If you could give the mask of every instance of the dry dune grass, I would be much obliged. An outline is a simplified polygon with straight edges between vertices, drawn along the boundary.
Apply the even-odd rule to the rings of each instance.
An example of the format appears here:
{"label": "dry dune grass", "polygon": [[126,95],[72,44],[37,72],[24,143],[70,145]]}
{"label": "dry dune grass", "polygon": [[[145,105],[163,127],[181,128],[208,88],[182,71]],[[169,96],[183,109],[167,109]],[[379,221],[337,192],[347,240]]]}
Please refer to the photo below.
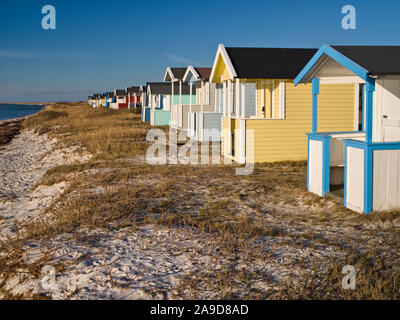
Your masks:
{"label": "dry dune grass", "polygon": [[122,110],[118,112],[108,109],[93,109],[83,108],[79,105],[56,105],[45,109],[34,117],[29,118],[25,123],[25,127],[33,128],[39,132],[45,132],[58,138],[62,137],[62,142],[69,145],[76,145],[83,146],[90,152],[97,154],[97,159],[112,160],[124,157],[136,156],[145,152],[146,148],[145,138],[147,133],[146,126],[139,121],[139,116],[132,113],[127,110]]}
{"label": "dry dune grass", "polygon": [[[92,108],[79,104],[50,106],[25,122],[24,126],[56,137],[62,144],[78,146],[96,155],[88,163],[57,167],[47,172],[40,183],[50,185],[63,181],[69,181],[69,189],[45,211],[40,219],[16,227],[19,236],[2,243],[0,259],[1,289],[6,298],[33,298],[27,294],[16,296],[6,287],[7,281],[15,274],[15,270],[24,270],[36,276],[41,266],[51,259],[52,247],[43,245],[45,254],[42,259],[28,265],[24,261],[24,246],[28,241],[38,240],[49,244],[55,236],[67,233],[81,237],[78,231],[86,228],[112,230],[128,229],[133,232],[145,224],[181,230],[200,239],[199,255],[208,255],[208,264],[200,264],[183,276],[175,294],[175,298],[302,299],[399,299],[400,263],[397,252],[399,244],[399,212],[376,213],[369,216],[361,216],[343,208],[338,200],[322,199],[306,192],[306,162],[288,162],[256,165],[254,173],[248,176],[235,176],[236,165],[193,166],[189,165],[150,165],[132,160],[144,155],[149,144],[145,140],[149,126],[141,122],[139,116],[131,112]],[[357,272],[357,289],[348,291],[341,288],[341,268],[347,264],[356,265]],[[290,273],[278,282],[272,270],[286,269]]]}
{"label": "dry dune grass", "polygon": [[17,120],[13,121],[6,121],[2,123],[0,123],[0,146],[1,146],[10,142],[14,136],[20,132],[22,120]]}

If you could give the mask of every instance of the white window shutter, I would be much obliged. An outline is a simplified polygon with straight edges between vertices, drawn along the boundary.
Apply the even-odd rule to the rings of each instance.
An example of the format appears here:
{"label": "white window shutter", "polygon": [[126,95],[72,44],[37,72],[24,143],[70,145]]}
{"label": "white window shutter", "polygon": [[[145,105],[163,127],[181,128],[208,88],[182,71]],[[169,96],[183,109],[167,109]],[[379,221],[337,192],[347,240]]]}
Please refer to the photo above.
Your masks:
{"label": "white window shutter", "polygon": [[281,119],[285,119],[286,117],[286,99],[285,94],[286,96],[285,89],[285,82],[284,80],[280,80],[279,87],[279,118]]}

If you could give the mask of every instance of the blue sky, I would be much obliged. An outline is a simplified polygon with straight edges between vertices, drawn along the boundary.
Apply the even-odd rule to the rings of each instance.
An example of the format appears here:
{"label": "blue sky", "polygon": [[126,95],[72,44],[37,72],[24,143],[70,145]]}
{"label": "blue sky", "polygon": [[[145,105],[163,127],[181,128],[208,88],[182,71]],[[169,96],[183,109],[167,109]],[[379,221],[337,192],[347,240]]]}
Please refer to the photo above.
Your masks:
{"label": "blue sky", "polygon": [[[167,66],[177,67],[191,64],[199,66],[212,66],[218,43],[228,46],[270,47],[318,47],[322,44],[361,45],[400,45],[400,0],[362,1],[281,0],[277,1],[261,0],[170,0],[164,1],[136,0],[79,0],[0,0],[0,102],[58,100],[83,100],[92,92],[109,90],[152,81],[161,81]],[[341,8],[348,3],[357,9],[357,30],[344,30],[341,26]],[[42,7],[49,4],[56,8],[56,30],[45,30],[41,28]]]}

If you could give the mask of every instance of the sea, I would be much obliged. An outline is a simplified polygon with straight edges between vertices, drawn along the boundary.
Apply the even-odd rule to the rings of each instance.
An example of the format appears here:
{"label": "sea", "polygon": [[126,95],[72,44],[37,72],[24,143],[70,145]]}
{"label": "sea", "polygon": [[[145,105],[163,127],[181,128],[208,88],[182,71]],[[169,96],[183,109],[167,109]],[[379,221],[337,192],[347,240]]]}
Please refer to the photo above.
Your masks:
{"label": "sea", "polygon": [[18,118],[33,114],[41,110],[44,106],[42,105],[34,105],[12,104],[0,104],[0,121],[5,120]]}

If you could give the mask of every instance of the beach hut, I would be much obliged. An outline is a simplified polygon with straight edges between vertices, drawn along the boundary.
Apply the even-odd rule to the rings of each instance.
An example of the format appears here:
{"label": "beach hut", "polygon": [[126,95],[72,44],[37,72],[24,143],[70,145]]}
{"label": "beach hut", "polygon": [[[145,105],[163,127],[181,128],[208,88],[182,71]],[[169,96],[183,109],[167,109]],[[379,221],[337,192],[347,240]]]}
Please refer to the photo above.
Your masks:
{"label": "beach hut", "polygon": [[99,105],[97,106],[101,107],[105,107],[106,100],[106,96],[105,93],[101,93],[100,96],[100,98]]}
{"label": "beach hut", "polygon": [[115,103],[115,96],[114,92],[107,92],[105,93],[106,97],[105,107],[110,107],[111,102],[112,103]]}
{"label": "beach hut", "polygon": [[128,104],[128,108],[131,109],[135,110],[137,113],[137,109],[141,106],[141,95],[140,86],[131,86],[126,89],[127,95]]}
{"label": "beach hut", "polygon": [[97,104],[98,94],[94,93],[92,96],[91,105],[92,107],[96,107]]}
{"label": "beach hut", "polygon": [[[222,155],[240,163],[269,162],[291,160],[307,160],[307,138],[305,134],[311,129],[312,117],[311,106],[311,84],[305,84],[295,87],[293,81],[297,75],[315,53],[317,49],[271,48],[230,48],[220,44],[218,48],[210,78],[210,82],[219,84],[217,91],[217,110],[223,113],[221,124],[222,131],[221,144]],[[325,131],[347,131],[358,128],[358,86],[354,84],[330,84],[321,86],[320,104],[321,110],[319,115],[321,128]]]}
{"label": "beach hut", "polygon": [[94,97],[93,107],[100,107],[101,105],[101,94],[95,94],[93,95]]}
{"label": "beach hut", "polygon": [[100,98],[100,94],[92,94],[94,95],[90,96],[89,97],[88,103],[89,103],[91,107],[97,107],[98,103],[98,101]]}
{"label": "beach hut", "polygon": [[170,125],[172,129],[182,131],[186,137],[188,134],[188,129],[190,105],[196,104],[196,96],[195,92],[190,93],[190,85],[180,80],[177,84],[173,85],[174,89],[174,93],[172,95],[172,102],[171,121]]}
{"label": "beach hut", "polygon": [[186,72],[187,68],[176,68],[168,67],[164,75],[163,82],[169,82],[172,84],[171,89],[172,93],[171,108],[171,119],[170,124],[171,128],[176,130],[180,130],[187,134],[188,122],[188,118],[189,106],[191,102],[195,102],[195,94],[192,95],[192,100],[190,97],[190,88],[188,84],[183,82],[183,78]]}
{"label": "beach hut", "polygon": [[110,104],[110,108],[115,109],[121,109],[128,108],[127,93],[126,89],[116,89],[114,90],[115,102],[111,103]]}
{"label": "beach hut", "polygon": [[104,95],[105,96],[105,100],[104,107],[109,107],[108,96],[108,92],[105,92]]}
{"label": "beach hut", "polygon": [[163,82],[177,82],[182,81],[184,75],[186,71],[186,68],[167,67],[167,68],[164,75]]}
{"label": "beach hut", "polygon": [[195,99],[195,103],[189,105],[188,120],[188,134],[189,138],[199,141],[220,141],[221,135],[221,122],[222,112],[217,112],[216,107],[216,90],[217,84],[208,82],[212,69],[213,68],[204,68],[188,66],[183,78],[183,82],[189,84],[190,88],[190,96],[189,100],[192,101]]}
{"label": "beach hut", "polygon": [[91,106],[93,106],[94,99],[93,94],[92,96],[88,96],[88,104]]}
{"label": "beach hut", "polygon": [[141,113],[143,123],[144,122],[150,122],[150,111],[149,100],[147,94],[147,84],[145,85],[140,86],[140,93],[142,104]]}
{"label": "beach hut", "polygon": [[149,82],[147,85],[147,96],[149,101],[148,105],[150,108],[150,124],[153,126],[162,126],[170,124],[171,116],[172,92],[172,84],[169,82]]}
{"label": "beach hut", "polygon": [[[312,129],[308,135],[308,161],[307,186],[308,190],[321,196],[331,193],[343,196],[344,206],[358,212],[369,213],[374,210],[379,211],[400,208],[400,50],[400,46],[333,46],[323,45],[296,77],[294,84],[299,86],[306,83],[312,83]],[[360,87],[360,117],[362,124],[359,129],[352,130],[351,132],[336,130],[329,132],[325,131],[320,120],[320,110],[322,87],[325,83],[332,84],[354,83]],[[335,107],[340,112],[341,102],[337,101]],[[326,119],[331,122],[336,120]]]}

